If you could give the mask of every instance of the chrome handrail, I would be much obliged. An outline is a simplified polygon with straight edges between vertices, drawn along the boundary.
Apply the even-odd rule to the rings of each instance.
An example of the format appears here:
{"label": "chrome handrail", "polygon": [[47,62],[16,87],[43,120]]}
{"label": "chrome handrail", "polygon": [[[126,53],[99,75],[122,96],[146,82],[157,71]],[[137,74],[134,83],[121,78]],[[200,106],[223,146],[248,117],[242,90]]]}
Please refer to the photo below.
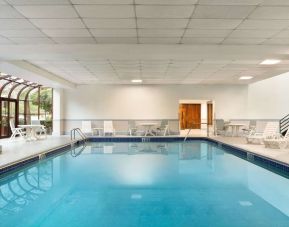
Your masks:
{"label": "chrome handrail", "polygon": [[76,136],[76,132],[79,134],[82,139],[86,141],[87,139],[86,135],[82,132],[80,128],[75,128],[71,130],[70,133],[71,140],[75,140]]}
{"label": "chrome handrail", "polygon": [[[207,137],[209,137],[209,125],[211,124],[205,123],[194,123],[191,125],[199,125],[203,124],[207,125]],[[186,141],[188,136],[189,136],[189,132],[190,133],[192,129],[195,129],[193,128],[189,128],[189,130],[187,134],[184,139],[184,141]]]}

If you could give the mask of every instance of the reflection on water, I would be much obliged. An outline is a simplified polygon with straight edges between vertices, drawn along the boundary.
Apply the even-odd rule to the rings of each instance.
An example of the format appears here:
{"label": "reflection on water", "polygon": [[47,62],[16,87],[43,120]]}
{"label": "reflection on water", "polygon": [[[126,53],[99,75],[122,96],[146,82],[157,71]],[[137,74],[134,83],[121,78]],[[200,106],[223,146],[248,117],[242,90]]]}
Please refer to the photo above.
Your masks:
{"label": "reflection on water", "polygon": [[89,145],[91,152],[89,153],[94,154],[131,154],[129,155],[138,154],[144,154],[146,153],[151,154],[155,153],[156,154],[167,154],[168,150],[168,148],[167,143],[94,143],[96,144]]}
{"label": "reflection on water", "polygon": [[10,175],[0,180],[0,212],[1,226],[20,226],[70,226],[217,226],[247,226],[289,226],[289,193],[289,183],[287,179],[239,158],[226,152],[213,144],[199,141],[182,143],[88,143],[84,146],[74,147],[67,153],[52,159],[47,159],[24,170]]}
{"label": "reflection on water", "polygon": [[24,207],[40,197],[46,192],[51,189],[53,182],[53,160],[48,160],[50,161],[46,161],[41,165],[34,166],[8,176],[0,181],[0,215],[8,215],[12,213],[21,211]]}

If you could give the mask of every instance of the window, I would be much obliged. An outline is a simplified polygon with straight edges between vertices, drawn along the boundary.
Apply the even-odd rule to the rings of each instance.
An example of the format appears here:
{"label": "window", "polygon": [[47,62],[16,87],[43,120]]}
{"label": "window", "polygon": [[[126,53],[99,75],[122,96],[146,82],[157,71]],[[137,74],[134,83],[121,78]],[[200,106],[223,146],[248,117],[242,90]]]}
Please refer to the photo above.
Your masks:
{"label": "window", "polygon": [[0,137],[9,137],[11,133],[10,127],[9,125],[11,120],[14,121],[15,126],[22,124],[30,124],[34,120],[40,120],[42,124],[46,126],[48,133],[52,133],[52,113],[53,105],[52,88],[48,88],[32,82],[26,81],[22,79],[12,76],[0,76],[0,124],[1,128],[0,133]]}

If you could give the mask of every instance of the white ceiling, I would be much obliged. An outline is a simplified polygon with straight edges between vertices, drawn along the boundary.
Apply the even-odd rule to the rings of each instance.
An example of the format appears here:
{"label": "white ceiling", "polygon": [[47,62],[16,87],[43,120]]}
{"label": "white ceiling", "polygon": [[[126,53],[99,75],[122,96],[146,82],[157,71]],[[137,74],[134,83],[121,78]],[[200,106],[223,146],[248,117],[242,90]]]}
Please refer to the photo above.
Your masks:
{"label": "white ceiling", "polygon": [[[131,79],[140,78],[146,83],[157,84],[230,84],[250,83],[270,77],[289,71],[288,53],[289,35],[289,0],[283,0],[0,0],[0,56],[2,61],[17,60],[24,60],[55,74],[69,81],[77,84],[98,83],[109,83],[118,84],[129,83]],[[258,64],[266,58],[278,58],[283,60],[280,65],[270,66],[262,66]],[[239,81],[238,78],[243,75],[255,77],[250,81]]]}

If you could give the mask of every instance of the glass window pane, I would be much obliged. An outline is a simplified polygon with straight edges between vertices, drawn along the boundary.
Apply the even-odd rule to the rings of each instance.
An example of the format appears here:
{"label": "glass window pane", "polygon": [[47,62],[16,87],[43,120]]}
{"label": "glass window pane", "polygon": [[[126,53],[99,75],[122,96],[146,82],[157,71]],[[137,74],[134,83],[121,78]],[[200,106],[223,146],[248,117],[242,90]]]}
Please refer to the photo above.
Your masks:
{"label": "glass window pane", "polygon": [[40,93],[40,117],[39,115],[42,124],[44,124],[46,128],[48,134],[51,134],[52,132],[52,117],[53,101],[52,92],[53,92],[52,88],[41,88]]}
{"label": "glass window pane", "polygon": [[9,81],[2,79],[0,81],[0,87],[1,89],[3,85]]}
{"label": "glass window pane", "polygon": [[18,94],[22,88],[26,86],[26,85],[21,84],[18,86],[13,90],[10,98],[17,99]]}
{"label": "glass window pane", "polygon": [[31,88],[32,87],[28,87],[26,88],[22,91],[20,95],[19,100],[25,100],[26,95],[27,93]]}
{"label": "glass window pane", "polygon": [[[29,94],[28,101],[29,99],[29,106],[30,114],[33,115],[37,115],[37,119],[38,117],[38,104],[39,106],[38,100],[39,102],[38,95],[38,89],[36,88],[37,89],[33,89]],[[33,120],[37,120],[35,119],[33,118]]]}
{"label": "glass window pane", "polygon": [[7,85],[5,87],[2,92],[1,97],[8,97],[8,95],[10,91],[16,83],[14,82],[12,82]]}

